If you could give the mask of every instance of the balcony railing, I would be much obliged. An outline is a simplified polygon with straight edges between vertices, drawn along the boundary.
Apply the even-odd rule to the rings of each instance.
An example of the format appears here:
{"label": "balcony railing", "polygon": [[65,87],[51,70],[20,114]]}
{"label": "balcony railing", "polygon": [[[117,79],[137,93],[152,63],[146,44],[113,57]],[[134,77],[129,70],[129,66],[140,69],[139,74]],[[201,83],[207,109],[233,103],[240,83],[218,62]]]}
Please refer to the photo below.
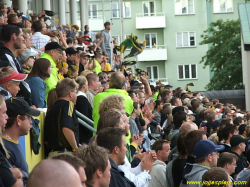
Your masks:
{"label": "balcony railing", "polygon": [[143,29],[160,28],[165,28],[166,26],[166,21],[165,14],[164,12],[161,12],[157,13],[140,13],[136,14],[136,28],[139,29]]}
{"label": "balcony railing", "polygon": [[138,55],[138,61],[160,61],[165,60],[163,61],[167,60],[167,50],[166,45],[155,45],[157,46],[152,46],[152,48],[149,47],[151,46],[146,46],[146,47],[142,53]]}

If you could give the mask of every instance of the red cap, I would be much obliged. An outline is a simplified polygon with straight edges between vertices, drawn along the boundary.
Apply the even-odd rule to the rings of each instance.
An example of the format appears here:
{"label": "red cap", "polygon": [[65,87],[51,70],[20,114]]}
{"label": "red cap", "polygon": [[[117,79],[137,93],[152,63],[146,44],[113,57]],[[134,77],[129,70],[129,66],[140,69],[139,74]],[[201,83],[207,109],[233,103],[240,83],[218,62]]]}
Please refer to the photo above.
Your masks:
{"label": "red cap", "polygon": [[28,74],[19,73],[16,71],[15,71],[10,75],[1,79],[0,80],[0,84],[3,83],[13,80],[11,81],[21,81],[26,79],[28,75]]}

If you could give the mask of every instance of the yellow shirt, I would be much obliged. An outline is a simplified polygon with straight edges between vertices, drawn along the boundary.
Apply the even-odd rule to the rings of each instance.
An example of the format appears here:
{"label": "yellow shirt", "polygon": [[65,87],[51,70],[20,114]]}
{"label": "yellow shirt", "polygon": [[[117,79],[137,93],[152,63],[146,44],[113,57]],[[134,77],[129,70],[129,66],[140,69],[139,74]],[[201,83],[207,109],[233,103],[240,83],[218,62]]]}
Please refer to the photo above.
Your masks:
{"label": "yellow shirt", "polygon": [[104,71],[108,71],[106,72],[111,71],[111,66],[107,61],[105,65]]}

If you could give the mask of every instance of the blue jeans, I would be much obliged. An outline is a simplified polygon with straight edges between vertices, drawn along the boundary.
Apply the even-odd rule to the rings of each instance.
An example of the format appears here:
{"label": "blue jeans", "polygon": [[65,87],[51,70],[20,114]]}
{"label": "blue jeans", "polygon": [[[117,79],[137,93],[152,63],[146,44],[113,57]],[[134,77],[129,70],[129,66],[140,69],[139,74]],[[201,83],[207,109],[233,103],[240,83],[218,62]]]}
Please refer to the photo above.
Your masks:
{"label": "blue jeans", "polygon": [[108,63],[111,64],[111,50],[106,50],[107,54],[108,52],[109,58]]}

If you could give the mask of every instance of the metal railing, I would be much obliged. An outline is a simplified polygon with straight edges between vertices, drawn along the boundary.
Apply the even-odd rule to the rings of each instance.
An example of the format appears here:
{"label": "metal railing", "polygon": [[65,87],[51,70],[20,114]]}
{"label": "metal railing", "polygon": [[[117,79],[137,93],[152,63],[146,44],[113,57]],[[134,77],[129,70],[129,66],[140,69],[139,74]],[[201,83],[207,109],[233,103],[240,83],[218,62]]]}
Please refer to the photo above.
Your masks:
{"label": "metal railing", "polygon": [[166,45],[153,45],[151,46],[145,46],[145,49],[166,49]]}
{"label": "metal railing", "polygon": [[[76,111],[77,116],[80,117],[80,118],[78,118],[78,122],[85,127],[95,133],[97,132],[96,129],[95,129],[90,125],[94,125],[94,122],[90,119],[78,111]],[[83,119],[79,119],[81,118],[82,118]],[[86,121],[83,121],[84,120]]]}
{"label": "metal railing", "polygon": [[144,17],[157,16],[165,16],[165,12],[159,12],[155,13],[138,13],[137,12],[136,17]]}

